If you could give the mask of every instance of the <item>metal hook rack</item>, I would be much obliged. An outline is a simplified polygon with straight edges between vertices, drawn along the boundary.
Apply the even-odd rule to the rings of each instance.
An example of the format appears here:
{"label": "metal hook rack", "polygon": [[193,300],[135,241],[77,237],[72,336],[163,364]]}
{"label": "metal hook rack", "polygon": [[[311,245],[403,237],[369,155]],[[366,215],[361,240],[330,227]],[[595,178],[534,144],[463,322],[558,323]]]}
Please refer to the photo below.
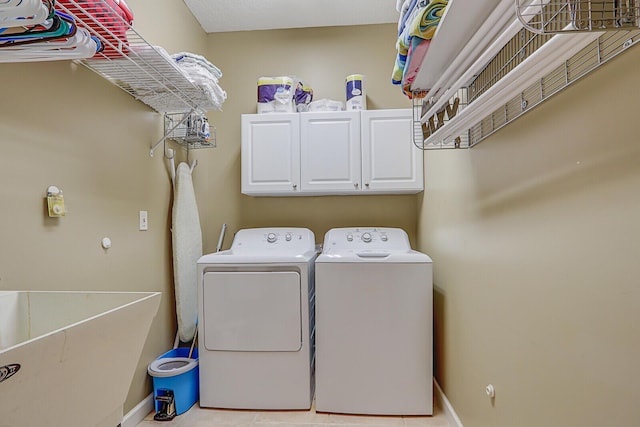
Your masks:
{"label": "metal hook rack", "polygon": [[432,141],[429,143],[425,143],[431,135],[444,126],[469,104],[469,92],[468,88],[460,88],[437,112],[426,118],[427,113],[435,103],[435,99],[429,97],[429,91],[414,91],[412,95],[413,125],[413,142],[416,147],[422,150],[434,149],[457,148],[469,148],[469,139],[468,132],[464,132],[445,140]]}
{"label": "metal hook rack", "polygon": [[164,116],[164,135],[156,144],[151,147],[150,154],[153,157],[155,149],[160,145],[164,143],[163,149],[165,158],[170,159],[174,156],[168,153],[166,142],[167,139],[172,140],[188,151],[194,149],[215,148],[217,145],[217,131],[215,127],[209,124],[208,119],[203,113],[197,112],[192,110],[186,113],[166,113]]}

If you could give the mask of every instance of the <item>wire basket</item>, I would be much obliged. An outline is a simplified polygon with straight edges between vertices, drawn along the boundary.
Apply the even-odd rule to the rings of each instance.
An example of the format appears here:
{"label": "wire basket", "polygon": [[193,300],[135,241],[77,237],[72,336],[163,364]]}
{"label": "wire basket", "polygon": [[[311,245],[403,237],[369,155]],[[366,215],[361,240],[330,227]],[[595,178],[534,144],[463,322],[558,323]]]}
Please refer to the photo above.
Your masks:
{"label": "wire basket", "polygon": [[166,138],[177,142],[181,145],[188,149],[212,148],[216,148],[216,131],[215,127],[209,125],[208,119],[205,115],[198,113],[175,113],[173,114],[165,114],[165,126]]}
{"label": "wire basket", "polygon": [[631,30],[640,28],[640,0],[515,0],[517,16],[526,29],[538,34],[553,34],[577,32],[607,31]]}

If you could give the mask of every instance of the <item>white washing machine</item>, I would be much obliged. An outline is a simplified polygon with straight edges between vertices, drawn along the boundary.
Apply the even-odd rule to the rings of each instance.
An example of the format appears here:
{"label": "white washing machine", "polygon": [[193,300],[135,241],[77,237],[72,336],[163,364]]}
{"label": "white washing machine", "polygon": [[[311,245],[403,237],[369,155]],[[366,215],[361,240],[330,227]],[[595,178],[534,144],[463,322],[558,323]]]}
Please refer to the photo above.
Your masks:
{"label": "white washing machine", "polygon": [[325,236],[322,253],[316,261],[316,410],[326,412],[383,415],[429,415],[433,414],[432,374],[432,260],[426,255],[412,250],[406,233],[399,228],[340,228],[330,230]]}
{"label": "white washing machine", "polygon": [[302,228],[257,228],[237,231],[230,249],[201,257],[198,264],[200,406],[205,407],[248,409],[310,409],[313,394],[314,262],[317,256],[314,235],[310,230]]}

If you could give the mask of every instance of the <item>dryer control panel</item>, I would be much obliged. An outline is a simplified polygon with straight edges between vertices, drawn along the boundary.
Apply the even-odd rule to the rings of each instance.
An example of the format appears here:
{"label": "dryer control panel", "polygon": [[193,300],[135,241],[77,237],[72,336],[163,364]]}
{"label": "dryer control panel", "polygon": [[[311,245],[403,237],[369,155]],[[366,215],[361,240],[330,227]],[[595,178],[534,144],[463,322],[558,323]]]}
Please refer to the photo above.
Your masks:
{"label": "dryer control panel", "polygon": [[386,228],[382,227],[370,228],[363,227],[361,228],[339,228],[333,229],[326,233],[323,248],[324,252],[365,251],[383,251],[387,252],[412,250],[406,232],[399,228]]}
{"label": "dryer control panel", "polygon": [[292,254],[301,254],[315,250],[315,239],[313,234],[310,230],[305,228],[285,227],[281,228],[259,228],[239,230],[235,236],[231,248],[236,253],[242,252],[243,253],[249,252],[253,253],[262,251]]}

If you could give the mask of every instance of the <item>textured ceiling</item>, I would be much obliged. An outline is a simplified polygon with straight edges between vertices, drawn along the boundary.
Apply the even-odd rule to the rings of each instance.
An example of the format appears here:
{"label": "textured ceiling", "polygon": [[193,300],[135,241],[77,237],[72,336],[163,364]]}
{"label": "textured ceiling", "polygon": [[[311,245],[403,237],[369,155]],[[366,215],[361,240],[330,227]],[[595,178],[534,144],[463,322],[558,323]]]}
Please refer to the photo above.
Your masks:
{"label": "textured ceiling", "polygon": [[390,23],[397,22],[399,14],[396,10],[396,0],[184,0],[186,4],[207,33],[237,31],[316,27]]}

